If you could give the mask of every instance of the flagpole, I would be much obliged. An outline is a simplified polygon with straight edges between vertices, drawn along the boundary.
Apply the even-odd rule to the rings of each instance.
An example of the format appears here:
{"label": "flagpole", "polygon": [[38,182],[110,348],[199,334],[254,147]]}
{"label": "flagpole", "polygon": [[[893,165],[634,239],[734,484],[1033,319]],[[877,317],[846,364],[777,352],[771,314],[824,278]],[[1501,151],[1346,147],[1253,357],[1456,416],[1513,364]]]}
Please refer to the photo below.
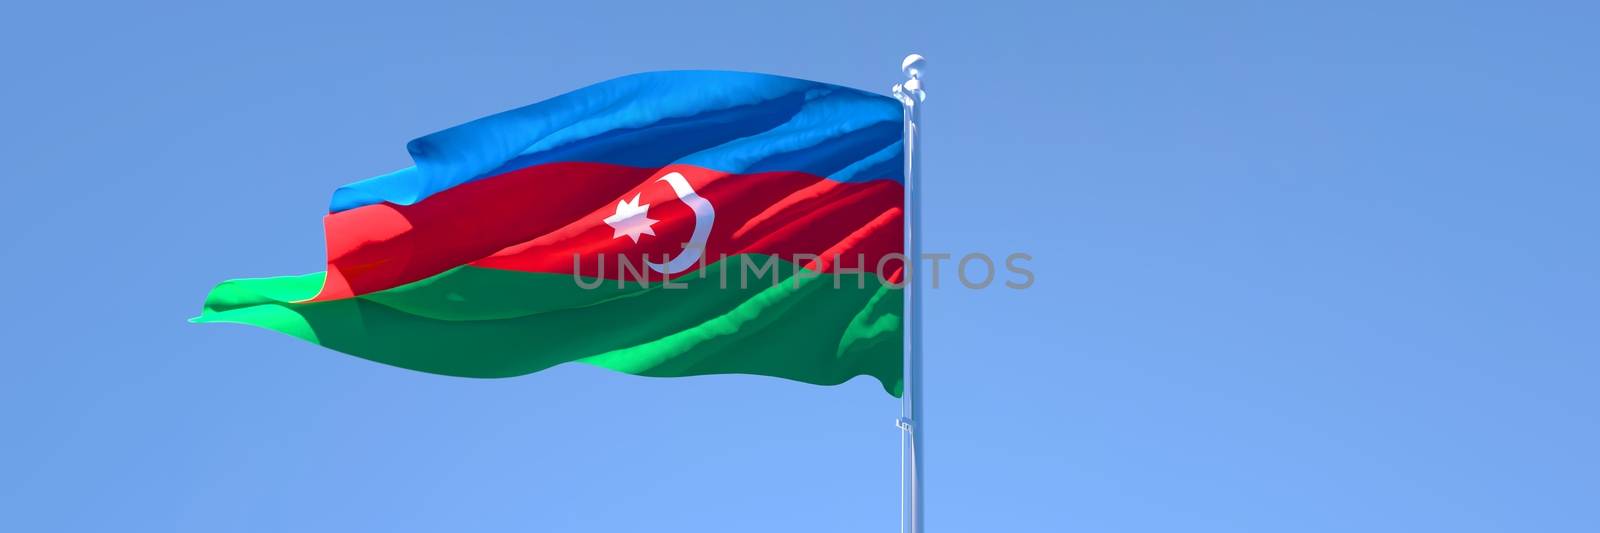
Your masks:
{"label": "flagpole", "polygon": [[921,231],[921,186],[920,111],[926,95],[920,78],[927,62],[919,54],[910,54],[902,61],[902,70],[908,80],[894,85],[893,94],[903,104],[905,164],[904,230],[906,249],[904,315],[905,319],[904,338],[903,388],[901,414],[897,424],[901,430],[902,475],[901,486],[901,528],[903,533],[924,533],[923,470],[925,423],[922,398],[922,285],[920,259],[922,254]]}

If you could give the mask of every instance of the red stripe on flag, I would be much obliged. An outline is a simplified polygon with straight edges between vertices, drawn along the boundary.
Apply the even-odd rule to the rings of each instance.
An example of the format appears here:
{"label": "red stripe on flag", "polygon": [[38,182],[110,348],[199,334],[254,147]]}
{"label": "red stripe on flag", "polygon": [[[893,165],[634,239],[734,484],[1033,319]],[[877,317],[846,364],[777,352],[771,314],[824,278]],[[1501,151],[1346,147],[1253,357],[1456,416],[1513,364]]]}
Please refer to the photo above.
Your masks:
{"label": "red stripe on flag", "polygon": [[[677,171],[715,210],[702,264],[743,253],[762,253],[804,263],[811,254],[824,259],[811,267],[825,272],[839,266],[872,272],[884,255],[902,252],[902,185],[887,179],[847,184],[804,173],[782,172],[736,175],[681,164],[655,170],[598,163],[557,163],[535,166],[454,187],[413,205],[377,204],[329,215],[325,219],[329,256],[328,281],[316,300],[329,300],[378,291],[425,278],[463,264],[510,270],[572,274],[576,253],[580,275],[616,279],[618,257],[645,271],[644,260],[661,263],[682,252],[696,226],[696,216],[662,177]],[[604,220],[617,212],[619,201],[632,199],[636,193],[655,222],[639,242],[617,234]],[[699,264],[677,275],[695,272]],[[606,270],[598,268],[603,254]],[[890,270],[899,262],[887,261]]]}

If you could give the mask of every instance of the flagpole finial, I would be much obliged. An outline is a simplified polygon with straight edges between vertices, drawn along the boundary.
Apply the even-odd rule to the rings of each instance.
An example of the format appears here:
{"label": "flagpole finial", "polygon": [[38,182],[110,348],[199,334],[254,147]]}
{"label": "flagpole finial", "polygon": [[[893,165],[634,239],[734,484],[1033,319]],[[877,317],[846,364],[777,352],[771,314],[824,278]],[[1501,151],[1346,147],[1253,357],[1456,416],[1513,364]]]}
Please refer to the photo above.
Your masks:
{"label": "flagpole finial", "polygon": [[926,59],[919,54],[912,53],[905,57],[902,63],[902,70],[907,77],[911,79],[920,79],[921,70],[926,67]]}
{"label": "flagpole finial", "polygon": [[905,57],[902,63],[902,70],[908,79],[904,82],[895,84],[893,88],[893,94],[903,102],[912,105],[925,101],[926,97],[921,78],[927,62],[923,56],[914,53]]}

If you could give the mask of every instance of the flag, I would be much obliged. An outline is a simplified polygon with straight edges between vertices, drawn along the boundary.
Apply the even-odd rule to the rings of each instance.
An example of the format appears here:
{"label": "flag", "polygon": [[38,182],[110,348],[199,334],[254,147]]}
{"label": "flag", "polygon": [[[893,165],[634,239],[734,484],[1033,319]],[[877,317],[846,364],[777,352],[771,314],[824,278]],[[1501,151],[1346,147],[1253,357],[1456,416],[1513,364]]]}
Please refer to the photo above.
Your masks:
{"label": "flag", "polygon": [[765,375],[830,386],[863,375],[877,379],[892,396],[901,394],[904,157],[901,103],[889,97],[824,83],[753,73],[672,70],[625,76],[430,134],[407,143],[413,166],[338,188],[325,219],[326,271],[298,276],[229,280],[212,289],[196,322],[240,323],[271,329],[365,359],[429,373],[484,378],[518,376],[572,361],[638,375],[668,377],[731,373]]}

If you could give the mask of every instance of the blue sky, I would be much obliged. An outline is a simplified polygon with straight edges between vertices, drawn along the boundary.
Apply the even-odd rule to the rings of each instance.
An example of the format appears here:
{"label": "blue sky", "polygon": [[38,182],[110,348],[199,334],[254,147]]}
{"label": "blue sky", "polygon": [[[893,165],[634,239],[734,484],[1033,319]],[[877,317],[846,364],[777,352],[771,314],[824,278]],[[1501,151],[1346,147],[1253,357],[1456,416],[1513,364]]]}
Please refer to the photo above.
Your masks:
{"label": "blue sky", "polygon": [[968,291],[953,283],[928,295],[928,518],[933,531],[1593,531],[1599,529],[1600,361],[1600,209],[1595,7],[1581,3],[1348,2],[1291,6],[1276,2],[878,3],[338,3],[287,1],[246,5],[89,3],[12,5],[0,23],[5,192],[0,249],[12,303],[0,311],[7,342],[0,382],[0,529],[11,531],[890,531],[897,526],[897,403],[864,378],[831,389],[745,375],[651,380],[575,364],[507,381],[458,380],[375,365],[263,330],[184,323],[219,279],[317,271],[323,258],[319,219],[335,186],[404,166],[407,139],[629,72],[703,67],[771,72],[887,92],[907,51],[929,56],[925,209],[929,251],[1033,254],[1033,288]]}

